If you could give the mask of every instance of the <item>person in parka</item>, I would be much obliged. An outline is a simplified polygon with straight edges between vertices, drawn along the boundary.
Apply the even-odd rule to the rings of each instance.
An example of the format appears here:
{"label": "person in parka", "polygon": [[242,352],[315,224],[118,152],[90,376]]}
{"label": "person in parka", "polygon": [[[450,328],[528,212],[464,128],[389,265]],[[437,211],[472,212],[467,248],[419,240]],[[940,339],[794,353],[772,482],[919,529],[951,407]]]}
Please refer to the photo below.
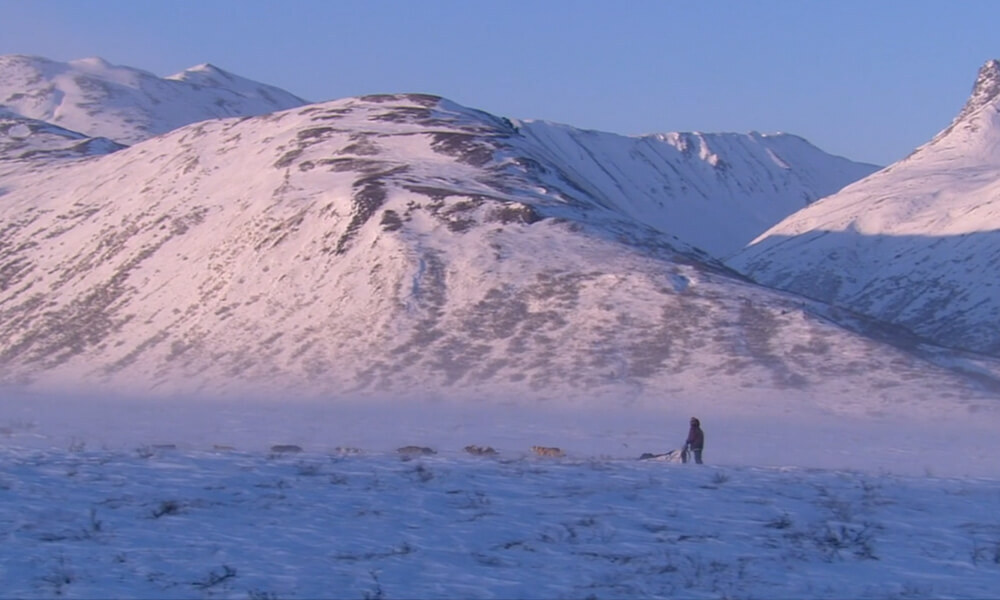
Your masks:
{"label": "person in parka", "polygon": [[702,454],[704,446],[704,433],[700,426],[700,421],[693,416],[690,420],[690,429],[682,451],[682,461],[687,464],[689,453],[694,455],[695,462],[702,465]]}

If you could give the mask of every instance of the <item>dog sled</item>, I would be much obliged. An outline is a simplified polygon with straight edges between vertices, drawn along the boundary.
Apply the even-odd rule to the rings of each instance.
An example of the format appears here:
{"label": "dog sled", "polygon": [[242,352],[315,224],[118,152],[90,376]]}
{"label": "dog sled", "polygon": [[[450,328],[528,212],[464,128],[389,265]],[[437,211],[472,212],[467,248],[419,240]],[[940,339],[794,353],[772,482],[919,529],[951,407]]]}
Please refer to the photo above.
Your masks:
{"label": "dog sled", "polygon": [[684,463],[684,451],[680,449],[676,449],[665,453],[643,453],[639,458],[639,460],[655,461],[671,463]]}

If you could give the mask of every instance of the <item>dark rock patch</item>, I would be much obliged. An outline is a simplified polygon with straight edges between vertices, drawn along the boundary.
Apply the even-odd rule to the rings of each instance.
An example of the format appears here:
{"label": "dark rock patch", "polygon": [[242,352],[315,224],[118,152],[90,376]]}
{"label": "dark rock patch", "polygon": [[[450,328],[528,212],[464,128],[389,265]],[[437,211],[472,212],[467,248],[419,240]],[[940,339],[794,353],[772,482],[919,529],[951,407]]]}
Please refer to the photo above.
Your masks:
{"label": "dark rock patch", "polygon": [[462,132],[433,132],[431,148],[439,153],[453,157],[463,163],[479,167],[484,166],[493,160],[495,150],[494,146],[483,141],[482,137]]}
{"label": "dark rock patch", "polygon": [[403,226],[403,222],[399,214],[392,210],[385,210],[382,214],[382,219],[380,224],[384,231],[395,231],[400,230]]}
{"label": "dark rock patch", "polygon": [[486,219],[489,222],[497,222],[503,224],[524,224],[529,225],[541,221],[544,217],[541,216],[534,207],[520,203],[510,203],[493,209],[488,212]]}

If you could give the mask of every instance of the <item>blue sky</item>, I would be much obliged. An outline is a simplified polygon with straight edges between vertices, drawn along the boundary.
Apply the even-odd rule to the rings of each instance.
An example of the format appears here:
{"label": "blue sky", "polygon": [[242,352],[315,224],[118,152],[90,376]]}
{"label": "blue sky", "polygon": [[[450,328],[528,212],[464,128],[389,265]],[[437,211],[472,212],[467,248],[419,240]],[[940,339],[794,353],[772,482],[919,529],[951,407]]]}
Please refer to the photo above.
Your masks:
{"label": "blue sky", "polygon": [[0,54],[32,54],[60,60],[97,56],[164,76],[205,61],[316,101],[376,92],[427,92],[506,117],[547,119],[582,127],[627,134],[673,131],[783,131],[801,135],[826,151],[883,165],[900,159],[948,125],[967,98],[978,68],[989,58],[1000,58],[1000,2],[969,0],[959,2],[760,0],[699,1],[481,0],[112,0],[0,0]]}

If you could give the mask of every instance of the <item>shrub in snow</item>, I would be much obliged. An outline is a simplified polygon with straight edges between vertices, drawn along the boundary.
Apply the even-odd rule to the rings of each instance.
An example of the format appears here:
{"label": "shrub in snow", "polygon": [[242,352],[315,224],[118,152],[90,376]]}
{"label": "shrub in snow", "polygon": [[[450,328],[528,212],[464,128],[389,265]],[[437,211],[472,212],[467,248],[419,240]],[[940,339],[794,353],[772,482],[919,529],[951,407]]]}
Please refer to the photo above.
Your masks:
{"label": "shrub in snow", "polygon": [[497,451],[491,447],[487,446],[486,447],[474,445],[469,445],[463,449],[468,453],[474,455],[480,456],[487,455],[496,455]]}
{"label": "shrub in snow", "polygon": [[397,453],[405,455],[432,455],[436,453],[432,448],[411,445],[398,448]]}
{"label": "shrub in snow", "polygon": [[300,453],[304,450],[300,446],[296,445],[288,444],[279,444],[271,446],[271,452],[278,454],[293,453]]}
{"label": "shrub in snow", "polygon": [[566,455],[564,451],[557,447],[536,446],[531,447],[532,452],[539,456],[552,457],[563,457]]}

